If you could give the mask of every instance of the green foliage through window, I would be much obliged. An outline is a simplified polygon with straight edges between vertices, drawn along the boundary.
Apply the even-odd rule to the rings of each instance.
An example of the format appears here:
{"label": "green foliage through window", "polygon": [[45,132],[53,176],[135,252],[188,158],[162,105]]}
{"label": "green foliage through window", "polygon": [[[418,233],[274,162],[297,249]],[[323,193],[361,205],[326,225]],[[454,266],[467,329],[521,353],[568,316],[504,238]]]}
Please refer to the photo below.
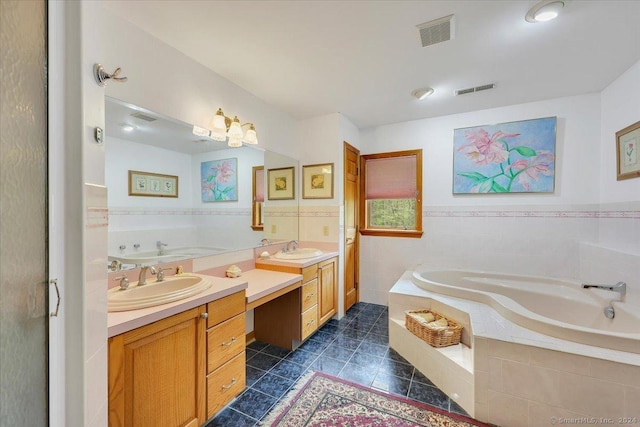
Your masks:
{"label": "green foliage through window", "polygon": [[416,230],[416,199],[375,199],[367,201],[368,224],[370,228],[398,229],[403,230]]}

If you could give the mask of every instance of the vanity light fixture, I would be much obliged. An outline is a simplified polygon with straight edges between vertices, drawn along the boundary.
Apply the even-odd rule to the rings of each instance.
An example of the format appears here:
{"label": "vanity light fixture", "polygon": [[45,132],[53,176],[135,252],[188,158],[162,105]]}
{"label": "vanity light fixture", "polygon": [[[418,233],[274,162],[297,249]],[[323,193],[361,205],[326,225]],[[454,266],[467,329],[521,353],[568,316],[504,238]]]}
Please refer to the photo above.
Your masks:
{"label": "vanity light fixture", "polygon": [[434,89],[430,87],[427,87],[423,88],[417,89],[411,92],[411,95],[418,99],[419,100],[423,100],[425,99],[434,93]]}
{"label": "vanity light fixture", "polygon": [[565,6],[567,1],[568,0],[542,0],[534,5],[526,14],[525,19],[527,22],[534,23],[545,22],[556,18]]}
{"label": "vanity light fixture", "polygon": [[210,131],[207,129],[197,126],[196,127],[194,124],[192,133],[197,136],[202,136],[209,137],[210,135]]}
{"label": "vanity light fixture", "polygon": [[[218,109],[212,120],[211,126],[212,128],[208,137],[218,141],[224,141],[229,137],[228,145],[231,147],[241,147],[243,142],[254,145],[258,144],[257,134],[253,123],[241,123],[237,116],[232,119],[226,116],[221,108]],[[245,134],[243,130],[243,126],[247,126],[249,127]]]}

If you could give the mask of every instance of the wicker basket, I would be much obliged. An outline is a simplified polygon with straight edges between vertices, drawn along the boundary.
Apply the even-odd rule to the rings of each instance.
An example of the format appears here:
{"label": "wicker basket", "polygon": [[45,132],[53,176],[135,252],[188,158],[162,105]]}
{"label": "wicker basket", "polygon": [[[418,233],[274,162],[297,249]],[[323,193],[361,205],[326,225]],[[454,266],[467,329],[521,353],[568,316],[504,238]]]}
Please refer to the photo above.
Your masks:
{"label": "wicker basket", "polygon": [[459,344],[460,342],[463,326],[452,320],[447,319],[449,326],[443,329],[438,329],[431,327],[414,317],[412,314],[416,313],[430,313],[434,315],[436,321],[444,317],[438,313],[431,310],[412,310],[406,312],[405,326],[412,333],[433,347],[444,347]]}

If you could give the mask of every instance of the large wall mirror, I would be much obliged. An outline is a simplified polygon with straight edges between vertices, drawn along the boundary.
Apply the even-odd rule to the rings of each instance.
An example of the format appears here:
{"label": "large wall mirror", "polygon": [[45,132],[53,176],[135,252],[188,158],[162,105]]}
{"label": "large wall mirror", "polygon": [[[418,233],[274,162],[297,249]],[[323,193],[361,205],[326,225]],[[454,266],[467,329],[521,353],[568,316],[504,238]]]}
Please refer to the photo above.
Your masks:
{"label": "large wall mirror", "polygon": [[109,222],[109,260],[121,262],[124,268],[228,252],[257,247],[266,239],[270,242],[297,239],[298,221],[296,200],[270,202],[266,196],[265,179],[260,177],[256,181],[256,170],[262,172],[285,165],[298,169],[298,160],[252,146],[229,148],[226,143],[195,135],[191,125],[115,99],[106,97],[105,180],[108,190]]}

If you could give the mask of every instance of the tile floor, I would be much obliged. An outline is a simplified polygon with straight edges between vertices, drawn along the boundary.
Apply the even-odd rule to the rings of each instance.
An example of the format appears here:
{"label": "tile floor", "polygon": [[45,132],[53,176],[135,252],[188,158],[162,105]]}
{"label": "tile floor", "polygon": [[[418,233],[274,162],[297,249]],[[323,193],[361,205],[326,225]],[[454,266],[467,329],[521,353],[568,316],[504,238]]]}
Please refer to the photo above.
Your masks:
{"label": "tile floor", "polygon": [[210,421],[207,427],[233,427],[256,426],[285,395],[300,377],[310,371],[321,371],[356,383],[402,396],[460,414],[467,415],[464,411],[388,345],[388,310],[386,306],[364,303],[358,303],[352,307],[340,321],[332,319],[296,350],[291,351],[256,341],[247,346],[246,380],[247,386],[244,392]]}

